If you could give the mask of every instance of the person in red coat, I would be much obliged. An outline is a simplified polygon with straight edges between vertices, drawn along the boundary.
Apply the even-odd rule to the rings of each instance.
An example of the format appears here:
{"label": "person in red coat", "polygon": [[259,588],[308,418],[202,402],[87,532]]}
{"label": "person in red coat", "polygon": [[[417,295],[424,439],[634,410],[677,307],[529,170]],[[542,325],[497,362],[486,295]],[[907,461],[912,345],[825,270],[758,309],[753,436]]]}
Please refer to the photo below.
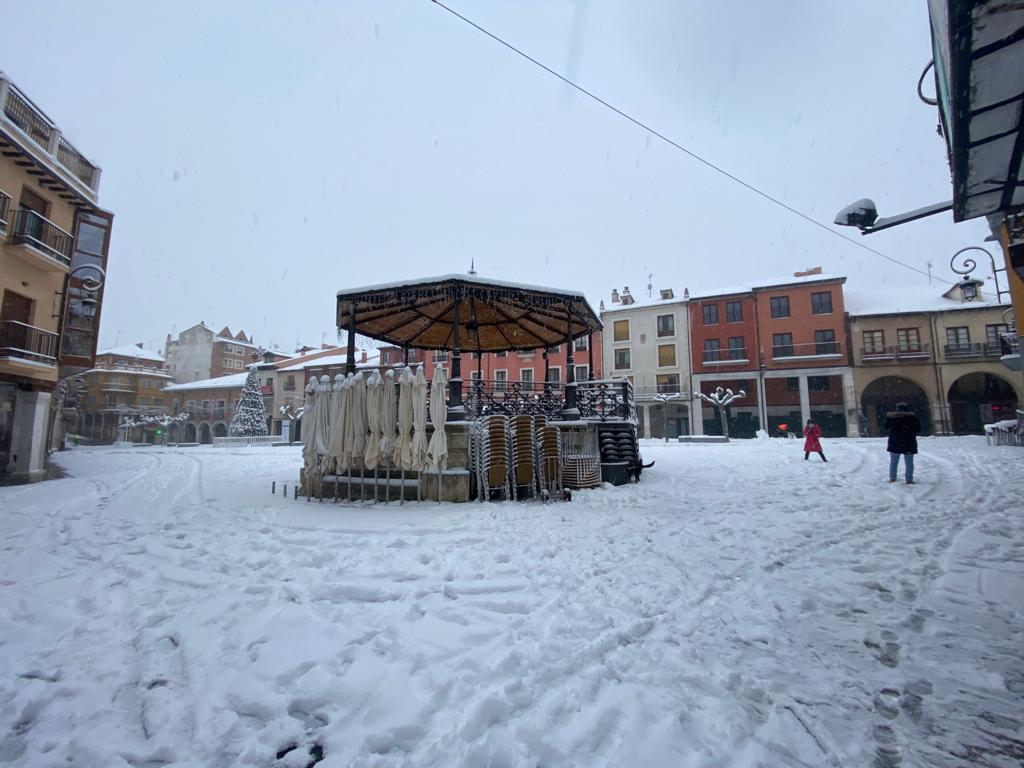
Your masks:
{"label": "person in red coat", "polygon": [[811,452],[815,452],[819,454],[823,462],[827,462],[820,443],[821,431],[819,426],[811,420],[808,420],[803,432],[805,439],[804,449],[805,453],[805,460],[808,460]]}

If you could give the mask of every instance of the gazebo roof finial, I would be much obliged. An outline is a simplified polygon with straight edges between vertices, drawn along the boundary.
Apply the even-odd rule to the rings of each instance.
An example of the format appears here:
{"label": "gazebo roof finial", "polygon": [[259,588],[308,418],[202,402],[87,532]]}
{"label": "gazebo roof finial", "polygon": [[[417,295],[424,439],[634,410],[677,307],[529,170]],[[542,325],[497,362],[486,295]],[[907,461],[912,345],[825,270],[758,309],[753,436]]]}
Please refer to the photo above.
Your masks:
{"label": "gazebo roof finial", "polygon": [[468,270],[468,275],[472,276],[476,276],[477,272],[475,268],[475,257],[471,257],[471,266],[469,272]]}

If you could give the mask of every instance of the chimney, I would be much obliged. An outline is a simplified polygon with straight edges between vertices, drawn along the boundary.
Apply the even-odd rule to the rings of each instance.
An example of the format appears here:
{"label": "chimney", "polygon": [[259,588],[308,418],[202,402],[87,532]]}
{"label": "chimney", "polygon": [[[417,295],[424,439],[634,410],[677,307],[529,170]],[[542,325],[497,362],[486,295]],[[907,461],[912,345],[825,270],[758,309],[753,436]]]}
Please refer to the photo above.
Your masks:
{"label": "chimney", "polygon": [[660,298],[664,300],[669,300],[674,298],[674,293],[673,289],[670,288],[666,289],[660,289]]}
{"label": "chimney", "polygon": [[617,289],[613,287],[611,294],[611,303],[620,303],[620,297]]}
{"label": "chimney", "polygon": [[803,271],[794,272],[794,277],[798,278],[803,277],[822,274],[822,266],[817,266],[808,268]]}
{"label": "chimney", "polygon": [[621,296],[621,303],[624,305],[632,305],[635,301],[630,293],[629,288],[630,287],[626,286],[623,289]]}
{"label": "chimney", "polygon": [[143,343],[139,342],[135,344],[136,347],[140,349],[143,349]]}
{"label": "chimney", "polygon": [[689,300],[690,296],[690,294],[688,288],[684,288],[684,291],[683,296],[684,300]]}
{"label": "chimney", "polygon": [[367,362],[367,353],[364,349],[361,353],[361,357],[360,362],[364,363]]}
{"label": "chimney", "polygon": [[599,311],[603,312],[604,310],[605,312],[605,304],[603,300],[602,299],[599,303]]}

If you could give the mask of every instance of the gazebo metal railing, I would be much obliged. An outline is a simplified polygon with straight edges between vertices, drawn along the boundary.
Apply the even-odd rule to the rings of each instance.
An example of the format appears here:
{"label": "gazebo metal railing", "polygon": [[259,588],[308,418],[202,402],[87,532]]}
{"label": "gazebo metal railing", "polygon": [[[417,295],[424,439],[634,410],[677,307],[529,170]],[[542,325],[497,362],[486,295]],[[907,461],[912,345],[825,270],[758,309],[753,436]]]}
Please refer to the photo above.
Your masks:
{"label": "gazebo metal railing", "polygon": [[[474,419],[492,415],[542,415],[553,421],[569,418],[603,421],[632,421],[637,417],[632,385],[624,379],[579,382],[568,385],[556,382],[542,383],[497,381],[475,379],[468,383],[468,395],[464,401],[467,418]],[[567,397],[567,389],[572,387],[576,390],[575,404],[580,416],[565,413],[572,407],[571,398]]]}

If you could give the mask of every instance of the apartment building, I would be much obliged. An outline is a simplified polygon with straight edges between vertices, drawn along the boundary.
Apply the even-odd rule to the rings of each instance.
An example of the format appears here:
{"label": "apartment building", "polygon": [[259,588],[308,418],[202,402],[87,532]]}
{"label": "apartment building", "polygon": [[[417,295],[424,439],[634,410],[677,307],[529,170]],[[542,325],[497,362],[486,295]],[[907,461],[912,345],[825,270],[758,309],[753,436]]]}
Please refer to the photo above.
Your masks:
{"label": "apartment building", "polygon": [[969,301],[960,283],[945,290],[904,288],[897,292],[854,292],[847,295],[850,340],[853,347],[854,378],[859,399],[862,433],[871,436],[883,435],[884,416],[899,402],[908,403],[921,421],[925,434],[960,434],[981,433],[984,424],[1015,417],[1015,409],[1024,399],[1019,357],[1005,335],[1010,329],[1009,307],[981,295],[981,281],[964,281],[975,285]]}
{"label": "apartment building", "polygon": [[[729,410],[732,436],[751,437],[762,428],[772,435],[781,434],[780,424],[798,432],[810,417],[820,424],[825,436],[857,436],[859,422],[853,374],[848,357],[843,289],[846,278],[824,275],[819,267],[784,278],[753,282],[726,289],[697,292],[690,295],[689,310],[693,389],[710,395],[718,386],[746,392]],[[720,434],[720,422],[713,406],[700,401],[701,417],[693,419],[694,434]]]}
{"label": "apartment building", "polygon": [[113,215],[98,206],[100,169],[73,146],[56,124],[22,91],[0,71],[0,480],[33,481],[45,477],[48,432],[53,421],[52,395],[60,379],[93,367]]}
{"label": "apartment building", "polygon": [[610,377],[628,379],[634,385],[640,436],[659,437],[685,435],[691,432],[692,403],[691,399],[688,293],[678,297],[672,288],[635,298],[626,286],[621,292],[613,290],[608,308],[601,302],[600,316],[604,326],[602,353],[605,369]]}
{"label": "apartment building", "polygon": [[[83,405],[79,410],[76,432],[91,442],[111,443],[118,439],[117,426],[127,417],[162,415],[169,413],[165,389],[173,380],[168,371],[163,356],[144,348],[139,344],[103,350],[97,353],[95,366],[80,374],[86,384],[86,393]],[[146,438],[152,438],[155,433],[151,429]]]}
{"label": "apartment building", "polygon": [[165,343],[164,355],[171,374],[179,384],[215,378],[247,370],[248,366],[261,359],[262,352],[242,330],[233,335],[228,325],[216,332],[203,321],[179,333],[177,340],[168,334]]}

